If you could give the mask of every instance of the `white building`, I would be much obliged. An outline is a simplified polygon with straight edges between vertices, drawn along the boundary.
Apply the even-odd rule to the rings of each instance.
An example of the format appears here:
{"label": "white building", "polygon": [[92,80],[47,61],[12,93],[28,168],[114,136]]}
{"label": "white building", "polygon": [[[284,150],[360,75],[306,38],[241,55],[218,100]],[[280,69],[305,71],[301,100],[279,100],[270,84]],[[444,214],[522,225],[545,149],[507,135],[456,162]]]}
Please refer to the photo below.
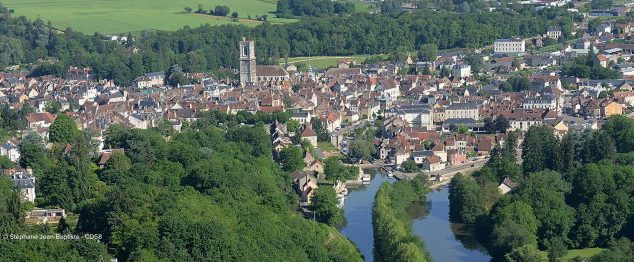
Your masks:
{"label": "white building", "polygon": [[153,73],[148,73],[143,76],[136,78],[133,83],[136,88],[141,89],[147,88],[155,86],[163,86],[164,84],[165,74],[161,72],[155,72]]}
{"label": "white building", "polygon": [[34,202],[36,196],[35,191],[35,178],[32,174],[25,172],[17,172],[12,174],[10,178],[14,183],[16,187],[20,192],[21,199],[24,201]]}
{"label": "white building", "polygon": [[557,102],[556,98],[552,95],[548,94],[544,94],[546,95],[528,98],[523,99],[523,109],[547,109],[556,110],[557,108]]}
{"label": "white building", "polygon": [[427,105],[416,104],[418,105],[409,105],[401,106],[397,108],[391,109],[385,111],[385,117],[391,117],[396,116],[409,124],[413,127],[424,127],[428,130],[433,130],[433,120],[432,113]]}
{"label": "white building", "polygon": [[562,36],[562,32],[560,28],[555,26],[551,27],[550,26],[547,30],[546,36],[553,39],[558,39]]}
{"label": "white building", "polygon": [[514,39],[499,39],[494,42],[494,53],[524,53],[525,51],[525,42],[521,39],[518,38]]}
{"label": "white building", "polygon": [[312,117],[310,113],[311,112],[303,111],[295,111],[297,112],[293,112],[291,119],[294,120],[298,121],[301,124],[306,124],[311,122]]}
{"label": "white building", "polygon": [[479,120],[479,112],[478,105],[474,103],[455,103],[448,105],[445,109],[445,119],[449,119],[454,118],[463,119],[470,118],[475,120]]}
{"label": "white building", "polygon": [[454,77],[455,78],[466,78],[471,76],[471,66],[467,64],[458,64],[460,65],[455,65],[452,70],[452,74]]}
{"label": "white building", "polygon": [[18,147],[19,146],[17,146],[11,142],[7,142],[7,143],[0,145],[0,155],[5,156],[11,161],[17,163],[20,157],[20,153]]}

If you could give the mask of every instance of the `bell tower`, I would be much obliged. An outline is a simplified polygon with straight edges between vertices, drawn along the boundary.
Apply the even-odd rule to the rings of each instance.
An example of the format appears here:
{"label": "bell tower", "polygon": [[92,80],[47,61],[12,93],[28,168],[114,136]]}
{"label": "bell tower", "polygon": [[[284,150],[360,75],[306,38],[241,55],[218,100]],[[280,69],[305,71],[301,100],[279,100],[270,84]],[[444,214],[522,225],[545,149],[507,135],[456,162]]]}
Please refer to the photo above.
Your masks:
{"label": "bell tower", "polygon": [[244,37],[242,41],[239,42],[240,52],[240,85],[243,87],[253,85],[257,82],[256,67],[256,59],[255,54],[254,41],[247,41]]}

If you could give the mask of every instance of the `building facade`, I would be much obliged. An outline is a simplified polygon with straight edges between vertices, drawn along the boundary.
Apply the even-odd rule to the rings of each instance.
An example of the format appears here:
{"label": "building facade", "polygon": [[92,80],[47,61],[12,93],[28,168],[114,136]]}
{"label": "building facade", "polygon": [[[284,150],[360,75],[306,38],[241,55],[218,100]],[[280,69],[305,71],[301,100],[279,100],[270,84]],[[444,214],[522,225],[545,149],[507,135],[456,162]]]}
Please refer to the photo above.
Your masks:
{"label": "building facade", "polygon": [[523,40],[521,39],[499,39],[494,42],[494,52],[497,53],[524,53],[525,51],[525,44]]}
{"label": "building facade", "polygon": [[243,87],[255,84],[257,80],[256,67],[255,45],[254,41],[248,41],[244,40],[239,42],[240,52],[240,85]]}

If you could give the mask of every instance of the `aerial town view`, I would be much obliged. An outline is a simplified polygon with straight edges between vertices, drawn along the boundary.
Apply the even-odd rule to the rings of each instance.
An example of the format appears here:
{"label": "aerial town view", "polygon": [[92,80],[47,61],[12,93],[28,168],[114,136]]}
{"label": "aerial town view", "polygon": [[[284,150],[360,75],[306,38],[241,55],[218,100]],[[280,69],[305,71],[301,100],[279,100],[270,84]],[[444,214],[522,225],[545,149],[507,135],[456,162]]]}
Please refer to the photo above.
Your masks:
{"label": "aerial town view", "polygon": [[634,262],[634,0],[333,0],[0,0],[0,261],[235,261],[522,262]]}

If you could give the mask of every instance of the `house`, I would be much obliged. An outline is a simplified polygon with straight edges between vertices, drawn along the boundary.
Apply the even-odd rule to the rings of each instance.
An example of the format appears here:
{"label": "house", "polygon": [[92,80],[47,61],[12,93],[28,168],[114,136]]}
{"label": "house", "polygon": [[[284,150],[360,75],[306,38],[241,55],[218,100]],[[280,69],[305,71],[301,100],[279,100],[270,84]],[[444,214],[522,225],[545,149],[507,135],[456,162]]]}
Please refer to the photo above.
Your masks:
{"label": "house", "polygon": [[304,162],[306,166],[303,171],[311,171],[318,174],[323,173],[324,173],[324,166],[323,162],[318,159],[316,159],[308,152],[306,152],[306,154],[304,158]]}
{"label": "house", "polygon": [[452,75],[454,78],[463,79],[471,76],[471,66],[467,64],[458,64],[460,65],[455,65],[452,70]]}
{"label": "house", "polygon": [[317,147],[317,135],[312,128],[310,124],[306,124],[301,134],[302,141],[303,140],[308,140],[313,147]]}
{"label": "house", "polygon": [[292,182],[292,186],[300,196],[302,201],[305,202],[310,203],[311,199],[314,194],[316,189],[318,188],[317,179],[310,171],[297,171],[291,174]]}
{"label": "house", "polygon": [[605,118],[614,115],[619,115],[623,114],[623,106],[620,104],[614,101],[604,100],[600,105],[601,116]]}
{"label": "house", "polygon": [[143,89],[152,87],[157,86],[163,86],[164,84],[165,74],[162,72],[155,72],[151,73],[148,73],[143,76],[137,77],[133,82],[133,86],[139,89]]}
{"label": "house", "polygon": [[418,164],[422,164],[427,157],[434,156],[434,152],[430,150],[426,150],[424,151],[416,151],[412,152],[411,157],[417,165]]}
{"label": "house", "polygon": [[296,111],[292,113],[291,119],[296,121],[300,123],[301,124],[305,124],[310,123],[311,119],[311,116],[310,112],[304,111]]}
{"label": "house", "polygon": [[99,154],[98,162],[97,163],[100,168],[104,168],[107,164],[109,160],[114,153],[119,153],[124,154],[124,150],[123,148],[119,148],[117,149],[109,149],[101,151]]}
{"label": "house", "polygon": [[514,39],[499,39],[494,41],[494,53],[504,54],[505,53],[524,53],[525,51],[525,44],[523,40],[518,38]]}
{"label": "house", "polygon": [[56,118],[55,116],[48,112],[42,112],[40,113],[31,113],[27,114],[26,118],[29,129],[34,130],[32,129],[43,128],[48,128],[53,123]]}
{"label": "house", "polygon": [[445,165],[438,156],[432,155],[433,156],[426,157],[422,164],[422,168],[426,171],[431,172],[444,169]]}
{"label": "house", "polygon": [[19,161],[20,156],[19,147],[10,141],[1,145],[0,146],[0,155],[3,156],[7,157],[10,161],[15,162]]}
{"label": "house", "polygon": [[445,146],[441,143],[439,142],[435,144],[433,148],[432,147],[433,154],[439,156],[443,162],[447,162],[447,153],[445,149]]}
{"label": "house", "polygon": [[554,95],[550,94],[544,94],[544,95],[533,97],[528,97],[523,99],[522,103],[522,107],[525,109],[549,109],[553,110],[557,109],[557,101]]}
{"label": "house", "polygon": [[324,113],[320,118],[322,122],[325,126],[328,131],[332,133],[336,130],[341,127],[341,118],[339,114],[331,112],[327,112],[329,113]]}
{"label": "house", "polygon": [[609,62],[609,60],[605,55],[601,54],[597,55],[596,56],[594,59],[594,64],[595,64],[599,65],[603,67],[607,67]]}
{"label": "house", "polygon": [[561,28],[560,28],[556,26],[552,26],[547,29],[546,36],[550,38],[557,39],[561,37],[562,33]]}
{"label": "house", "polygon": [[15,184],[16,189],[18,189],[20,193],[21,199],[23,201],[27,201],[33,203],[36,197],[35,188],[35,177],[28,171],[22,171],[13,173],[10,177],[11,181]]}
{"label": "house", "polygon": [[467,162],[467,158],[466,154],[462,151],[455,149],[449,149],[451,150],[447,150],[447,158],[449,163],[453,165]]}
{"label": "house", "polygon": [[508,193],[514,189],[514,188],[518,185],[509,178],[507,176],[503,181],[498,187],[498,189],[502,195],[504,195]]}
{"label": "house", "polygon": [[455,103],[448,105],[445,109],[444,115],[446,119],[455,118],[459,118],[463,119],[467,118],[471,118],[477,121],[480,119],[478,105],[474,103]]}
{"label": "house", "polygon": [[61,218],[65,218],[66,216],[65,210],[60,208],[55,208],[51,209],[35,209],[28,213],[25,220],[25,223],[30,224],[41,224],[54,223],[58,223]]}

